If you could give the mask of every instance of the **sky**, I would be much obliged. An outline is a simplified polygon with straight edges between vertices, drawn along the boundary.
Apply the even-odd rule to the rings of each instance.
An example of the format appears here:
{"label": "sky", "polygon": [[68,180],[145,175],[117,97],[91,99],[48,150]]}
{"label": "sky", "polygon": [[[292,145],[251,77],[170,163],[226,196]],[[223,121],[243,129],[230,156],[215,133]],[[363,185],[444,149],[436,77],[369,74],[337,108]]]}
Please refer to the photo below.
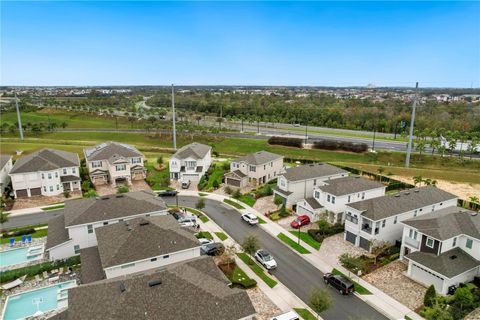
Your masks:
{"label": "sky", "polygon": [[327,86],[373,85],[382,86],[413,86],[417,80],[424,87],[480,87],[480,2],[214,2],[9,2],[1,1],[0,85],[167,85],[173,83],[180,85],[294,85]]}

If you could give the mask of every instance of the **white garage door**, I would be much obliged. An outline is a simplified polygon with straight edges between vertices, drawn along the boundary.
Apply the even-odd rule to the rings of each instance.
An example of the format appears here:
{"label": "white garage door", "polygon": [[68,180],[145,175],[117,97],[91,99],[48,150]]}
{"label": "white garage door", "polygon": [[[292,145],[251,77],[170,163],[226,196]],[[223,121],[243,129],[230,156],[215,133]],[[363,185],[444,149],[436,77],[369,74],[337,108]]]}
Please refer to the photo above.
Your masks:
{"label": "white garage door", "polygon": [[197,174],[182,174],[182,180],[185,181],[189,181],[187,180],[194,181],[198,181],[199,179],[199,175]]}
{"label": "white garage door", "polygon": [[301,216],[302,215],[306,215],[311,219],[309,220],[314,221],[316,220],[315,215],[314,213],[307,209],[302,206],[298,205],[297,206],[297,215]]}
{"label": "white garage door", "polygon": [[422,283],[429,285],[434,285],[437,292],[441,292],[442,291],[443,283],[444,280],[425,269],[421,267],[414,264],[412,264],[411,275],[412,273],[412,278]]}

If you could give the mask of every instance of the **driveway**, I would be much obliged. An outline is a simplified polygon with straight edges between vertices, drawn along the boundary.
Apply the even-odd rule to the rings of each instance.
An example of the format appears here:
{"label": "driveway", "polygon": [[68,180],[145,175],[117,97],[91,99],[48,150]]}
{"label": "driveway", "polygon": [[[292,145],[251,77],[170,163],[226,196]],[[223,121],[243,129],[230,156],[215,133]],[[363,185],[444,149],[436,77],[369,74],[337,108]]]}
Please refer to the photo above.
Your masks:
{"label": "driveway", "polygon": [[[250,226],[242,222],[239,212],[224,203],[209,199],[205,199],[205,207],[203,210],[209,217],[236,241],[241,243],[246,235],[252,234],[258,238],[262,248],[265,248],[273,254],[279,266],[272,274],[302,300],[307,303],[312,289],[317,288],[325,288],[321,271],[294,252],[284,244],[269,234],[258,226]],[[332,295],[334,306],[326,312],[322,313],[322,317],[327,320],[350,319],[387,319],[386,317],[355,296],[340,296],[333,290],[329,289]],[[179,205],[194,207],[199,197],[183,196],[178,196]],[[173,204],[176,199],[168,198],[163,198],[167,203]]]}

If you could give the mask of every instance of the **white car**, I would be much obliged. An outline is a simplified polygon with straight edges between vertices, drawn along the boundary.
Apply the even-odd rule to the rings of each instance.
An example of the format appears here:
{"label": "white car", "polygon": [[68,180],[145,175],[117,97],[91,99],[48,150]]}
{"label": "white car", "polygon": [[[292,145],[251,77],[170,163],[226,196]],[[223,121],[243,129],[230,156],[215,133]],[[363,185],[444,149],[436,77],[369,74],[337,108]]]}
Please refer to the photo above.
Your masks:
{"label": "white car", "polygon": [[213,240],[205,238],[200,238],[198,239],[202,246],[203,245],[213,243]]}
{"label": "white car", "polygon": [[183,218],[179,220],[180,226],[185,227],[196,227],[197,225],[196,219],[193,217],[189,217],[187,218]]}
{"label": "white car", "polygon": [[257,216],[251,213],[245,213],[247,214],[242,214],[241,218],[245,221],[251,225],[253,225],[258,224],[258,220]]}
{"label": "white car", "polygon": [[256,260],[260,262],[268,271],[277,267],[277,263],[276,262],[269,252],[263,249],[259,249],[261,250],[256,251],[255,256]]}

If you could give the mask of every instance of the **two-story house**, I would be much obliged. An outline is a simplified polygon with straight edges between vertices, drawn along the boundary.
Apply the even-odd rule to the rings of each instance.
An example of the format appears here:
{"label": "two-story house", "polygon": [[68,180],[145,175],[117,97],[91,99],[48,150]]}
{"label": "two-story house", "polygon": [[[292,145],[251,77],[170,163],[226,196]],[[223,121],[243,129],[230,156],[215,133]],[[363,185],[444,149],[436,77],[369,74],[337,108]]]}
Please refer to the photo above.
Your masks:
{"label": "two-story house", "polygon": [[210,146],[198,143],[192,143],[182,147],[170,158],[169,162],[170,178],[174,180],[187,181],[199,181],[202,176],[207,172],[212,162],[211,152],[212,148]]}
{"label": "two-story house", "polygon": [[346,204],[345,227],[345,240],[365,249],[370,251],[372,243],[376,241],[385,241],[393,244],[401,239],[403,227],[400,223],[405,220],[449,207],[456,206],[458,197],[452,194],[433,186],[425,186],[418,188],[399,192],[391,195],[387,195],[366,200]]}
{"label": "two-story house", "polygon": [[144,165],[145,158],[143,154],[137,150],[134,146],[117,142],[109,141],[90,148],[85,148],[84,153],[90,178],[93,184],[97,185],[109,183],[115,188],[117,181],[125,181],[130,185],[132,180],[140,180],[146,178],[146,171]]}
{"label": "two-story house", "polygon": [[480,218],[479,213],[453,206],[403,221],[403,232],[401,254],[401,258],[408,262],[407,275],[416,281],[428,286],[434,285],[437,291],[446,295],[450,286],[457,286],[461,283],[470,282],[476,276],[480,276]]}
{"label": "two-story house", "polygon": [[38,196],[56,196],[61,194],[66,191],[71,192],[81,190],[81,181],[79,169],[80,161],[77,154],[58,150],[45,148],[17,159],[10,171],[10,175],[15,198]]}
{"label": "two-story house", "polygon": [[325,163],[317,163],[313,164],[308,164],[289,168],[278,176],[277,185],[274,189],[274,197],[280,197],[284,205],[288,208],[296,209],[296,205],[299,200],[308,198],[308,196],[313,194],[313,189],[326,181],[348,176],[348,172],[335,166]]}
{"label": "two-story house", "polygon": [[96,236],[98,245],[80,250],[82,269],[82,283],[87,283],[103,279],[108,279],[161,267],[170,264],[191,259],[200,256],[200,243],[191,231],[182,227],[172,215],[136,218],[100,227],[95,229]]}
{"label": "two-story house", "polygon": [[163,215],[167,215],[167,207],[162,199],[154,193],[150,191],[144,190],[108,196],[65,201],[64,213],[50,220],[48,224],[48,231],[46,250],[49,254],[50,260],[55,260],[67,258],[79,254],[81,249],[97,246],[96,228],[126,221],[133,218]]}
{"label": "two-story house", "polygon": [[233,160],[230,165],[230,172],[225,175],[225,183],[228,185],[239,188],[245,187],[249,184],[255,186],[269,182],[271,180],[276,178],[283,168],[283,156],[265,151],[259,151]]}
{"label": "two-story house", "polygon": [[3,154],[1,155],[0,156],[0,194],[3,194],[10,181],[10,177],[9,174],[13,166],[12,157],[11,155],[7,155]]}
{"label": "two-story house", "polygon": [[344,212],[348,203],[379,197],[385,195],[386,186],[379,182],[368,179],[358,176],[346,176],[348,177],[339,178],[322,182],[319,186],[314,188],[313,193],[313,198],[302,199],[297,204],[297,215],[308,215],[312,221],[316,221],[320,218],[322,214],[327,214],[328,221],[332,223],[343,223],[345,219]]}

